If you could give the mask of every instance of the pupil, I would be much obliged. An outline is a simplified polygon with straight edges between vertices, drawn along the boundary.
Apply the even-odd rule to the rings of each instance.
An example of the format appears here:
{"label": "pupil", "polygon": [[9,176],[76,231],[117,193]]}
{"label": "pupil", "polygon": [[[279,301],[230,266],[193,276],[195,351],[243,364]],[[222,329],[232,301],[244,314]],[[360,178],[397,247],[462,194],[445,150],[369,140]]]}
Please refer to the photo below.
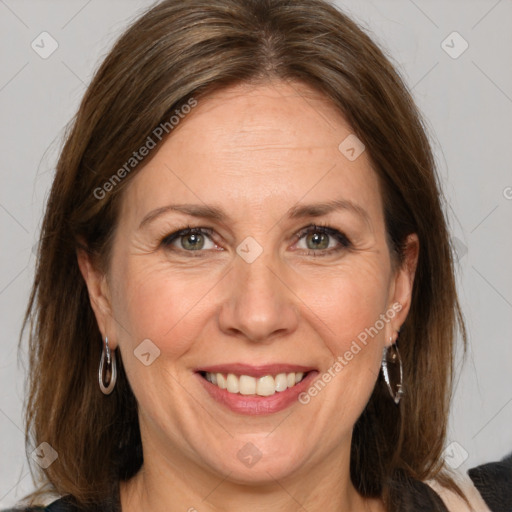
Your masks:
{"label": "pupil", "polygon": [[185,242],[184,246],[187,248],[196,249],[196,248],[201,246],[199,237],[202,235],[193,234],[189,234],[186,238],[185,236]]}
{"label": "pupil", "polygon": [[[311,236],[311,240],[316,247],[313,248],[318,248],[321,244],[327,240],[327,238],[326,234],[322,233],[315,233]],[[327,246],[323,247],[323,246],[320,248],[324,248]]]}

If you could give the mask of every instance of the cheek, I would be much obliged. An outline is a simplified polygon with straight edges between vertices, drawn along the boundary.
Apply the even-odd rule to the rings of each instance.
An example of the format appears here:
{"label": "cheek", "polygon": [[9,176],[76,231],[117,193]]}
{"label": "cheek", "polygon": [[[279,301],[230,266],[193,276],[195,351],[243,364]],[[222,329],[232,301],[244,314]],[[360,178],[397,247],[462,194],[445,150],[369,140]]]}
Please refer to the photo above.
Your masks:
{"label": "cheek", "polygon": [[[389,284],[387,279],[388,273],[385,263],[377,260],[368,258],[357,265],[348,265],[336,272],[317,280],[314,288],[309,286],[307,288],[319,290],[314,294],[309,293],[309,305],[327,327],[325,341],[329,340],[330,350],[338,355],[349,349],[352,341],[357,339],[360,334],[377,325],[378,331],[383,331],[379,316],[384,314],[388,305]],[[308,279],[307,283],[312,284]]]}
{"label": "cheek", "polygon": [[[323,366],[318,379],[325,381],[327,389],[318,402],[318,407],[326,405],[327,414],[337,418],[337,424],[353,425],[363,410],[372,392],[380,368],[383,343],[387,324],[382,318],[386,316],[388,305],[388,283],[385,265],[376,262],[371,264],[354,267],[325,282],[324,293],[316,295],[314,310],[324,325],[321,336],[326,350]],[[312,391],[312,397],[323,385],[312,385],[308,392]],[[335,404],[332,409],[328,403]]]}
{"label": "cheek", "polygon": [[[119,259],[115,267],[114,311],[119,329],[119,342],[133,351],[143,340],[149,339],[164,353],[169,363],[191,350],[208,322],[215,314],[217,308],[222,308],[222,298],[231,295],[230,290],[224,289],[232,281],[228,276],[224,284],[222,266],[213,268],[211,263],[190,265],[185,269],[178,266],[172,267],[167,260],[148,255]],[[317,346],[329,359],[328,354],[338,356],[350,349],[352,341],[374,325],[387,306],[388,287],[386,261],[373,252],[351,255],[340,266],[330,268],[296,267],[297,271],[283,276],[300,299],[298,304],[302,312],[300,322],[307,331],[312,325],[324,347]]]}
{"label": "cheek", "polygon": [[204,299],[212,288],[214,282],[219,276],[214,277],[213,272],[184,272],[177,269],[171,270],[167,261],[153,261],[149,258],[135,257],[119,265],[116,277],[119,284],[114,299],[114,309],[120,329],[120,342],[129,341],[133,348],[148,338],[171,358],[176,357],[188,350],[201,328],[200,318],[206,314],[205,309],[209,304]]}

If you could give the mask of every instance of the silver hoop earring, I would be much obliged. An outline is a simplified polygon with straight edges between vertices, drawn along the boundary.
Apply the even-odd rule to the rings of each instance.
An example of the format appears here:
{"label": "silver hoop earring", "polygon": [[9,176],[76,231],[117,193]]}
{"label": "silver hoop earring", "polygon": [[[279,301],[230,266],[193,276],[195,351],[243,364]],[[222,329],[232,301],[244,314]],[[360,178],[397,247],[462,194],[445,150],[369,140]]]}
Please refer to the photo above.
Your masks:
{"label": "silver hoop earring", "polygon": [[404,394],[403,383],[403,371],[402,362],[396,342],[394,344],[388,347],[384,347],[383,351],[381,364],[383,376],[391,396],[396,404],[398,405],[403,394]]}
{"label": "silver hoop earring", "polygon": [[[111,351],[108,345],[108,338],[105,336],[105,344],[104,342],[100,362],[98,376],[100,389],[105,395],[109,395],[113,390],[115,386],[117,378],[117,370],[115,350]],[[108,377],[107,381],[105,384],[105,377]]]}

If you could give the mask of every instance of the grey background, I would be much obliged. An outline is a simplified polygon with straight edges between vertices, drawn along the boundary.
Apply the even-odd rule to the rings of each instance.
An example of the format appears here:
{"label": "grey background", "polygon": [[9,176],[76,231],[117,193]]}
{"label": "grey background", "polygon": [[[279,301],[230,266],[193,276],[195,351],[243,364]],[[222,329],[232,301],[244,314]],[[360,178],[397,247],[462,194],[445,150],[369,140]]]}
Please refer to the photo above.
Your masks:
{"label": "grey background", "polygon": [[[447,457],[462,472],[475,465],[500,458],[512,450],[512,345],[509,337],[512,326],[512,187],[511,157],[512,117],[512,0],[437,1],[419,0],[342,1],[336,2],[364,26],[387,51],[413,91],[414,97],[426,118],[450,210],[450,223],[459,258],[458,278],[462,304],[468,324],[470,346],[467,359],[458,375],[451,418]],[[25,458],[22,413],[24,390],[24,371],[17,359],[17,340],[35,266],[33,252],[65,125],[74,114],[94,70],[128,22],[152,2],[142,0],[0,0],[1,65],[0,69],[1,153],[0,222],[2,247],[0,265],[1,346],[0,373],[0,508],[11,506],[33,487]],[[50,33],[60,46],[49,58],[43,60],[30,46],[44,30]],[[469,48],[455,60],[440,45],[455,30],[469,43]],[[457,52],[463,47],[456,35],[445,42]]]}

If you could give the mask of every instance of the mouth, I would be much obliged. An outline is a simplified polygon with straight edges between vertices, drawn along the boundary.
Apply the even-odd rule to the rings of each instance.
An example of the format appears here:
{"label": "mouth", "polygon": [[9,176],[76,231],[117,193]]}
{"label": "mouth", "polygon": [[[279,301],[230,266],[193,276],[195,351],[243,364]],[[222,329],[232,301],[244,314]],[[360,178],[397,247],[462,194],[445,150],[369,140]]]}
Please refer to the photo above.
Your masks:
{"label": "mouth", "polygon": [[241,364],[199,368],[195,372],[211,398],[235,412],[249,415],[262,414],[268,414],[280,411],[298,401],[298,395],[307,388],[318,373],[318,371],[310,367],[294,365],[269,365],[257,367]]}
{"label": "mouth", "polygon": [[277,393],[283,392],[293,387],[301,382],[309,372],[293,372],[264,375],[260,377],[255,377],[248,375],[237,375],[232,373],[208,372],[199,372],[203,378],[220,389],[232,394],[238,394],[247,396],[251,395],[264,397],[271,396]]}

